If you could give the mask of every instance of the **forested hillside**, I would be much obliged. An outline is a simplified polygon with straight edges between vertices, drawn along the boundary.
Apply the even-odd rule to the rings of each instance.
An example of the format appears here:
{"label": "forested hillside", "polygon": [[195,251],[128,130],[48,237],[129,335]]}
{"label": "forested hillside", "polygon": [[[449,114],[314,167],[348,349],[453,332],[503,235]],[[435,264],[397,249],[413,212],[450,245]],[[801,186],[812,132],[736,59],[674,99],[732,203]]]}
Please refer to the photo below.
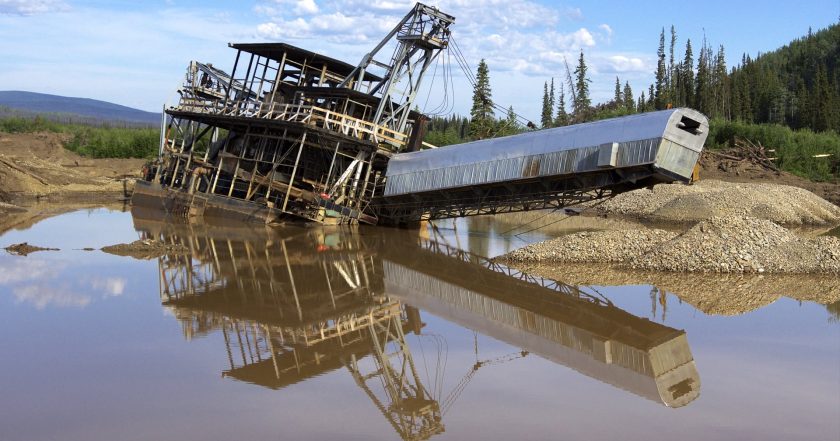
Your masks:
{"label": "forested hillside", "polygon": [[815,131],[840,130],[840,68],[837,63],[840,58],[840,23],[808,35],[772,52],[760,55],[753,59],[745,54],[740,65],[734,69],[729,76],[730,88],[730,101],[729,118],[749,122],[783,124],[795,129],[809,128]]}

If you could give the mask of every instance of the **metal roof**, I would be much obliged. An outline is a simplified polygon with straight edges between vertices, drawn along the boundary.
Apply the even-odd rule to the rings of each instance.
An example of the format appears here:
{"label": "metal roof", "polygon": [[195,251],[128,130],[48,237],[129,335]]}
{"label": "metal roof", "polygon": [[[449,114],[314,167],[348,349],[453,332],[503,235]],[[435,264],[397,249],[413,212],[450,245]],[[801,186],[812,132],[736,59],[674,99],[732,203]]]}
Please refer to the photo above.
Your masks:
{"label": "metal roof", "polygon": [[[302,58],[306,59],[309,64],[321,63],[329,65],[329,70],[340,75],[347,76],[354,70],[356,66],[340,60],[285,43],[275,42],[270,43],[229,43],[229,47],[271,59],[277,61],[281,61],[284,53],[292,57],[297,61]],[[381,78],[371,73],[366,72],[365,79],[369,81],[381,81]]]}
{"label": "metal roof", "polygon": [[387,176],[404,174],[462,165],[480,163],[588,147],[594,147],[608,143],[620,143],[659,138],[668,138],[699,153],[705,141],[705,136],[686,136],[691,134],[677,127],[684,116],[698,123],[704,134],[708,134],[708,119],[702,114],[692,109],[680,108],[633,115],[563,127],[542,130],[504,137],[476,141],[433,149],[394,155],[389,161]]}

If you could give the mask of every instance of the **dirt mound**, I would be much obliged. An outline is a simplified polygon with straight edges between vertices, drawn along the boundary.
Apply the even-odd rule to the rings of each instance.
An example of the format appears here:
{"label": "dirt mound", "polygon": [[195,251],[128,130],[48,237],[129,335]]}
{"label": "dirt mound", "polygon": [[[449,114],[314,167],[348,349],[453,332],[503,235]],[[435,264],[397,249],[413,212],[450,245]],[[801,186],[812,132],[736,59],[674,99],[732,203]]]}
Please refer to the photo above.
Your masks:
{"label": "dirt mound", "polygon": [[131,257],[142,260],[147,260],[157,258],[166,255],[182,255],[189,254],[189,250],[186,246],[179,244],[167,244],[162,242],[149,239],[135,241],[129,244],[120,244],[103,247],[101,251],[111,254],[121,256]]}
{"label": "dirt mound", "polygon": [[4,249],[10,254],[22,256],[26,256],[34,252],[43,251],[59,251],[55,248],[46,248],[30,245],[26,242],[23,243],[11,245],[5,248]]}
{"label": "dirt mound", "polygon": [[640,189],[621,194],[593,207],[597,213],[609,215],[620,215],[653,220],[683,222],[695,222],[717,216],[746,215],[787,225],[830,225],[840,223],[840,207],[829,202],[804,189],[797,187],[764,183],[734,183],[712,180],[705,180],[689,186],[680,184],[659,184],[650,189]]}
{"label": "dirt mound", "polygon": [[715,217],[699,223],[689,230],[681,234],[659,230],[589,232],[574,234],[531,245],[500,257],[499,261],[511,263],[562,262],[577,262],[613,263],[625,268],[659,271],[691,272],[748,273],[817,273],[840,274],[840,239],[833,237],[803,238],[770,221],[734,215],[725,217]]}
{"label": "dirt mound", "polygon": [[783,296],[801,301],[809,301],[826,305],[840,300],[840,278],[832,275],[746,274],[713,274],[638,271],[602,264],[569,264],[557,265],[535,264],[516,264],[516,268],[528,273],[573,285],[618,286],[629,285],[648,285],[675,295],[706,314],[725,315],[738,315],[769,305]]}
{"label": "dirt mound", "polygon": [[89,193],[120,192],[125,190],[123,180],[125,176],[138,177],[143,163],[142,159],[91,159],[82,157],[64,148],[67,135],[50,133],[22,134],[0,134],[0,186],[3,190],[0,199],[7,202],[13,198],[56,195],[72,193]]}

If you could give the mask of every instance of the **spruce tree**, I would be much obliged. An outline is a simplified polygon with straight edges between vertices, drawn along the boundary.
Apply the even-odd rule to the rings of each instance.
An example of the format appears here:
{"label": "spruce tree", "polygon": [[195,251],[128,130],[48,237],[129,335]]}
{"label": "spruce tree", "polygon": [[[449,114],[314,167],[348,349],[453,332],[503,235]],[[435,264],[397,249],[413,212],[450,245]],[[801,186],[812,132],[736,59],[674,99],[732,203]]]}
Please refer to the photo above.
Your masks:
{"label": "spruce tree", "polygon": [[[715,116],[727,118],[727,120],[731,119],[731,115],[729,111],[729,80],[726,66],[724,48],[721,44],[715,57],[713,73],[715,112]],[[779,106],[783,108],[776,113],[783,117],[784,115],[783,106]]]}
{"label": "spruce tree", "polygon": [[657,55],[658,56],[657,69],[655,73],[655,84],[654,101],[656,109],[665,109],[667,100],[666,93],[666,74],[665,51],[665,37],[664,28],[661,29],[660,40]]}
{"label": "spruce tree", "polygon": [[542,101],[541,122],[541,128],[548,128],[552,126],[552,115],[551,100],[549,96],[549,91],[548,84],[547,81],[544,85],[544,92]]}
{"label": "spruce tree", "polygon": [[497,132],[497,136],[506,136],[515,134],[520,132],[521,128],[518,123],[516,115],[513,106],[509,106],[505,118],[499,122],[499,128]]}
{"label": "spruce tree", "polygon": [[648,96],[648,100],[646,104],[646,111],[651,111],[656,110],[655,99],[655,89],[653,84],[652,83],[649,87]]}
{"label": "spruce tree", "polygon": [[583,50],[581,50],[578,65],[574,72],[575,74],[575,93],[573,106],[574,118],[576,122],[582,122],[586,120],[590,112],[591,102],[589,95],[589,84],[591,81],[587,76],[587,67],[585,61]]}
{"label": "spruce tree", "polygon": [[552,77],[551,79],[549,91],[549,107],[551,110],[552,114],[550,115],[552,120],[553,120],[553,114],[556,102],[555,99],[555,92],[556,94],[555,87],[554,78]]}
{"label": "spruce tree", "polygon": [[616,108],[620,108],[623,104],[622,93],[620,81],[618,75],[616,77],[613,102]]}
{"label": "spruce tree", "polygon": [[675,65],[675,57],[674,53],[677,40],[677,36],[675,26],[671,25],[671,37],[669,49],[669,65],[667,79],[667,86],[669,98],[669,101],[676,103],[676,89],[677,77],[676,72],[677,68]]}
{"label": "spruce tree", "polygon": [[476,77],[476,83],[474,87],[473,102],[470,114],[471,120],[469,124],[469,135],[471,139],[483,139],[487,138],[491,135],[495,121],[494,120],[494,113],[492,105],[492,100],[489,76],[489,68],[483,58],[478,65]]}
{"label": "spruce tree", "polygon": [[558,127],[569,125],[570,121],[569,115],[566,110],[565,91],[565,86],[561,81],[559,93],[557,101],[557,109],[555,121],[555,126]]}
{"label": "spruce tree", "polygon": [[632,91],[631,87],[628,82],[626,82],[624,88],[623,92],[624,106],[626,110],[630,113],[635,113],[635,105]]}
{"label": "spruce tree", "polygon": [[695,103],[697,110],[707,115],[712,116],[712,102],[711,91],[710,54],[711,50],[704,41],[698,60],[697,72],[695,90]]}
{"label": "spruce tree", "polygon": [[681,79],[681,94],[683,98],[683,105],[690,107],[695,107],[695,90],[693,50],[690,39],[687,39],[684,58],[681,69],[682,78]]}

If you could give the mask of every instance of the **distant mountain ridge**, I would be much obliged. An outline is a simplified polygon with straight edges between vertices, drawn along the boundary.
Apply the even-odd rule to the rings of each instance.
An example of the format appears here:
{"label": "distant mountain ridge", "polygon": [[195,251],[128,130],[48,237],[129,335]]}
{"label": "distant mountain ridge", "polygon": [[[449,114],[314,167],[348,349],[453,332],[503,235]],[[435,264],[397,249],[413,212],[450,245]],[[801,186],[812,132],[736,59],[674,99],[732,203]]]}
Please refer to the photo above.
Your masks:
{"label": "distant mountain ridge", "polygon": [[160,113],[150,112],[108,102],[86,98],[70,97],[22,91],[0,91],[0,106],[32,113],[53,113],[78,115],[104,121],[124,122],[154,125],[159,124],[161,117]]}

